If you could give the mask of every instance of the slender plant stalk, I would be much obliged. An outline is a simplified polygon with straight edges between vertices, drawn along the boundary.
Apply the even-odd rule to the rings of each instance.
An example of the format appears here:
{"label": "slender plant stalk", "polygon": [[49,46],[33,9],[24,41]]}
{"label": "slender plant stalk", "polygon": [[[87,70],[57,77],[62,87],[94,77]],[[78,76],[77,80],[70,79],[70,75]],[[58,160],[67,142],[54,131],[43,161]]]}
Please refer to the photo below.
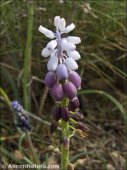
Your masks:
{"label": "slender plant stalk", "polygon": [[[61,160],[61,170],[67,170],[67,168],[69,161],[69,148],[70,147],[66,148],[65,147],[62,143],[62,147]],[[69,130],[68,127],[68,122],[65,122],[63,119],[62,122],[62,139],[67,138],[68,138],[69,135],[68,130]]]}
{"label": "slender plant stalk", "polygon": [[33,160],[34,163],[38,165],[40,164],[40,162],[34,148],[32,142],[30,135],[31,134],[27,131],[26,133],[28,140],[29,145],[31,152]]}
{"label": "slender plant stalk", "polygon": [[26,110],[30,110],[30,90],[28,86],[27,85],[29,81],[30,76],[31,60],[31,46],[32,36],[33,20],[33,7],[31,3],[28,9],[28,23],[27,34],[26,47],[25,51],[24,66],[23,82],[23,89],[24,103],[24,107]]}
{"label": "slender plant stalk", "polygon": [[[25,51],[24,66],[23,83],[23,89],[24,103],[24,107],[25,109],[30,111],[30,89],[28,85],[30,77],[31,65],[31,47],[32,36],[33,20],[33,9],[32,2],[28,8],[28,23],[27,34],[26,47]],[[26,133],[28,140],[29,145],[33,159],[34,163],[39,164],[39,159],[34,149],[32,142],[31,137],[28,131]]]}
{"label": "slender plant stalk", "polygon": [[[61,157],[61,170],[67,170],[68,165],[69,161],[69,146],[67,147],[66,148],[62,142]],[[62,139],[69,139],[69,126],[68,122],[66,122],[63,120],[61,120],[62,134]],[[68,100],[69,99],[65,98],[62,103],[62,105],[61,103],[62,107],[64,107],[68,106]]]}

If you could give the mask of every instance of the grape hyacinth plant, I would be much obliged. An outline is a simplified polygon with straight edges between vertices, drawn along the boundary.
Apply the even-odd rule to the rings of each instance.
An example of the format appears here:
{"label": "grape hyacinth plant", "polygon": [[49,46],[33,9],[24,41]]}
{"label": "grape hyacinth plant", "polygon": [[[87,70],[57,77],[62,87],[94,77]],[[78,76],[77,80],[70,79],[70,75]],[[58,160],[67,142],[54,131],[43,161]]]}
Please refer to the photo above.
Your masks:
{"label": "grape hyacinth plant", "polygon": [[25,133],[27,137],[28,142],[30,150],[31,150],[32,159],[33,163],[40,164],[40,162],[37,154],[33,146],[30,134],[32,130],[32,127],[31,122],[26,110],[24,110],[23,106],[19,104],[19,102],[15,100],[11,102],[11,106],[13,110],[13,111],[15,114],[15,123],[17,128],[19,128],[21,134]]}
{"label": "grape hyacinth plant", "polygon": [[31,131],[32,130],[32,126],[28,115],[24,113],[26,112],[24,111],[23,107],[17,102],[19,101],[13,101],[12,100],[11,105],[16,115],[16,119],[14,120],[16,120],[15,124],[16,122],[16,127],[20,128],[22,131]]}
{"label": "grape hyacinth plant", "polygon": [[71,165],[69,161],[69,149],[70,137],[75,133],[81,133],[87,131],[87,127],[81,122],[80,121],[83,117],[83,113],[80,113],[79,104],[80,106],[79,100],[77,96],[77,92],[81,87],[81,78],[79,74],[74,70],[78,70],[78,65],[76,61],[80,59],[81,57],[79,53],[76,49],[76,44],[79,44],[82,40],[78,37],[74,36],[70,36],[62,38],[63,33],[68,33],[73,30],[75,26],[73,23],[67,26],[66,27],[66,22],[64,18],[60,18],[60,16],[56,16],[54,19],[54,24],[56,28],[56,32],[55,33],[40,25],[38,30],[42,33],[47,37],[51,39],[52,39],[42,51],[41,54],[44,58],[49,57],[49,59],[47,65],[48,72],[46,75],[44,80],[45,84],[49,89],[51,96],[53,99],[55,103],[55,107],[53,111],[53,121],[51,125],[51,133],[53,133],[56,129],[58,125],[60,125],[62,129],[62,138],[61,161],[61,169],[64,170],[68,169]]}

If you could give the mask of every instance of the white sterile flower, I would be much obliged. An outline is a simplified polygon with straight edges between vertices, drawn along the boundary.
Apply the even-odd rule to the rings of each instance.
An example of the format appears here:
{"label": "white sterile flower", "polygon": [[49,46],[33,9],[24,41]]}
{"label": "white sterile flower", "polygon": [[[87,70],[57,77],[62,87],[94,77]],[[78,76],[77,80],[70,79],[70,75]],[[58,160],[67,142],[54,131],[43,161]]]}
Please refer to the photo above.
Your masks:
{"label": "white sterile flower", "polygon": [[68,51],[72,51],[76,49],[76,47],[73,43],[69,43],[66,38],[62,38],[62,46],[63,50]]}
{"label": "white sterile flower", "polygon": [[42,33],[49,38],[52,39],[55,37],[53,32],[44,27],[40,25],[38,29],[38,31]]}
{"label": "white sterile flower", "polygon": [[78,65],[77,64],[73,58],[67,58],[66,60],[65,58],[65,63],[68,69],[72,70],[73,71],[78,69]]}
{"label": "white sterile flower", "polygon": [[69,43],[78,44],[82,41],[81,40],[79,37],[73,36],[69,36],[68,35],[67,40]]}
{"label": "white sterile flower", "polygon": [[55,40],[50,41],[47,45],[47,48],[52,51],[56,48],[57,44],[57,41]]}
{"label": "white sterile flower", "polygon": [[67,55],[75,60],[79,60],[81,57],[78,51],[74,50],[75,51],[69,51],[68,50]]}
{"label": "white sterile flower", "polygon": [[51,58],[56,56],[57,52],[57,49],[55,49],[51,54],[50,56]]}
{"label": "white sterile flower", "polygon": [[54,16],[54,23],[55,27],[59,27],[60,20],[60,16],[56,16],[55,18]]}
{"label": "white sterile flower", "polygon": [[41,54],[43,57],[47,57],[53,52],[51,51],[46,47],[42,50]]}
{"label": "white sterile flower", "polygon": [[73,23],[71,24],[65,28],[66,29],[62,32],[64,33],[68,33],[74,29],[75,27],[75,25]]}
{"label": "white sterile flower", "polygon": [[47,64],[47,67],[48,71],[55,71],[57,67],[58,63],[58,58],[59,57],[55,56],[51,58],[50,58]]}
{"label": "white sterile flower", "polygon": [[64,18],[61,18],[59,24],[59,26],[58,27],[61,32],[65,30],[66,22]]}

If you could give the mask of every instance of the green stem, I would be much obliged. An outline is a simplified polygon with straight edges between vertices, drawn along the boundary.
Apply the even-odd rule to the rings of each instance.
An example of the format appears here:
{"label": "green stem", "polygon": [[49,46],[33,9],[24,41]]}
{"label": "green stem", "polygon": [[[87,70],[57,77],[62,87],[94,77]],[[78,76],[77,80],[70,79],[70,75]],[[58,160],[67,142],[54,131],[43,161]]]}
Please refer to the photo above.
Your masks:
{"label": "green stem", "polygon": [[23,88],[24,102],[24,106],[26,110],[30,110],[30,87],[29,89],[28,84],[30,76],[31,60],[31,46],[32,36],[33,20],[33,7],[31,3],[28,8],[28,22],[27,35],[26,46],[25,51],[24,66],[23,82]]}
{"label": "green stem", "polygon": [[[65,147],[62,143],[62,147],[61,160],[61,170],[67,170],[67,168],[69,161],[69,148],[65,148]],[[62,139],[69,138],[69,132],[68,134],[69,127],[68,126],[68,122],[66,122],[62,120]]]}
{"label": "green stem", "polygon": [[[67,170],[67,169],[69,162],[69,147],[65,147],[63,143],[62,143],[61,158],[61,170]],[[62,139],[69,139],[69,126],[68,122],[66,122],[63,120],[61,120],[62,134]],[[68,100],[69,99],[65,98],[62,103],[62,105],[61,103],[62,107],[64,107],[68,106]]]}
{"label": "green stem", "polygon": [[29,145],[31,152],[33,160],[34,163],[38,165],[40,164],[39,157],[38,159],[37,153],[36,153],[32,143],[31,137],[29,132],[27,131],[26,133],[28,140]]}

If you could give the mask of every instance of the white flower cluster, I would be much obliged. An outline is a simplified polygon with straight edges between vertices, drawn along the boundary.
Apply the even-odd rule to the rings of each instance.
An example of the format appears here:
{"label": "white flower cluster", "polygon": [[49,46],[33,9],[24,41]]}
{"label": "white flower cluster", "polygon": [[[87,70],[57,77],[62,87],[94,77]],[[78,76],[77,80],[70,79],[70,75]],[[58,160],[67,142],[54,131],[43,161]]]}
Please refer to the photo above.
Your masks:
{"label": "white flower cluster", "polygon": [[80,54],[76,50],[76,44],[79,44],[81,41],[79,37],[73,36],[69,36],[65,38],[63,38],[60,36],[64,33],[68,33],[74,29],[75,27],[75,25],[73,23],[68,26],[66,26],[66,22],[64,18],[59,18],[61,17],[57,16],[54,19],[54,24],[56,28],[56,32],[54,33],[46,28],[40,25],[38,30],[42,33],[47,37],[55,40],[51,40],[47,45],[42,51],[41,54],[43,57],[47,57],[50,56],[50,58],[48,62],[47,67],[49,71],[54,71],[56,70],[59,63],[63,63],[67,66],[68,70],[74,70],[78,69],[78,66],[75,60],[79,60],[81,58]]}

